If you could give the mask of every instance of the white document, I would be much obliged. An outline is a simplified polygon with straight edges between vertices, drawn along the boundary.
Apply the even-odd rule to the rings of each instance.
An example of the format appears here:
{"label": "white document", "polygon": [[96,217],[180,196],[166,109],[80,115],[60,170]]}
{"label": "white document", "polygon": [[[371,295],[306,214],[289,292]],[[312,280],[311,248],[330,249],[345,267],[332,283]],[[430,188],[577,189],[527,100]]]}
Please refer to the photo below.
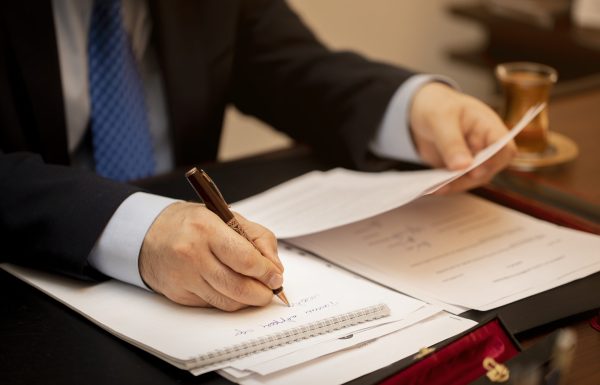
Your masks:
{"label": "white document", "polygon": [[352,347],[361,343],[372,340],[408,327],[420,321],[431,317],[441,312],[438,308],[430,306],[425,306],[405,316],[405,318],[374,326],[366,326],[365,328],[347,334],[342,337],[332,339],[301,348],[287,354],[271,354],[270,357],[263,355],[255,355],[242,358],[230,364],[229,368],[233,368],[242,371],[246,371],[255,372],[263,375],[268,374],[315,359],[322,356]]}
{"label": "white document", "polygon": [[270,189],[263,193],[234,204],[233,208],[255,222],[259,223],[273,231],[278,238],[286,238],[309,234],[347,224],[370,217],[403,205],[421,196],[431,193],[477,167],[507,144],[516,135],[543,109],[544,105],[529,110],[508,134],[500,140],[478,153],[470,166],[462,171],[452,171],[441,169],[405,172],[392,171],[373,173],[336,169],[325,172],[314,171]]}
{"label": "white document", "polygon": [[230,380],[245,385],[275,385],[284,384],[288,385],[323,384],[337,384],[346,382],[387,366],[399,360],[416,353],[420,348],[430,346],[464,331],[475,325],[474,321],[443,313],[439,314],[409,327],[369,342],[286,369],[264,376],[259,374],[243,375],[238,371],[221,370],[219,373]]}
{"label": "white document", "polygon": [[[117,336],[183,369],[193,370],[197,374],[226,366],[226,362],[212,359],[230,351],[237,352],[237,347],[254,346],[253,342],[268,340],[276,351],[280,337],[289,343],[295,339],[288,333],[299,328],[304,328],[315,337],[284,345],[296,349],[343,336],[367,327],[402,319],[414,312],[428,306],[420,301],[395,292],[354,275],[307,254],[301,255],[290,250],[283,249],[278,253],[286,267],[285,290],[293,307],[284,306],[277,298],[269,307],[251,308],[232,313],[217,310],[188,307],[175,304],[163,297],[139,288],[113,280],[100,283],[83,282],[10,265],[2,265],[3,268],[60,301]],[[362,316],[363,310],[383,303],[389,310],[389,316],[358,324],[346,321]],[[281,355],[289,352],[283,349]]]}
{"label": "white document", "polygon": [[397,290],[420,298],[433,297],[440,301],[480,310],[488,310],[549,289],[600,271],[600,237],[590,234],[563,228],[467,194],[448,196],[428,196],[386,213],[361,221],[315,234],[287,240],[292,243],[326,258],[333,262]]}

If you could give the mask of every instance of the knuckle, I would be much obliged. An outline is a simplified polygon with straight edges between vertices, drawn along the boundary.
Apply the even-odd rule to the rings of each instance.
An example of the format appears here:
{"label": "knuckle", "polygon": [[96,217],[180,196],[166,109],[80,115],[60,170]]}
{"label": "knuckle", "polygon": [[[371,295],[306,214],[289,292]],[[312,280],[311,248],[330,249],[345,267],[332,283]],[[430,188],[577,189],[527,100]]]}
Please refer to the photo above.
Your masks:
{"label": "knuckle", "polygon": [[232,285],[232,297],[236,299],[243,299],[247,297],[250,292],[250,288],[249,287],[246,283],[242,281]]}
{"label": "knuckle", "polygon": [[230,274],[227,270],[220,269],[216,269],[211,272],[211,281],[214,282],[214,285],[220,288],[229,288],[233,286],[232,284],[232,280],[230,276],[231,272]]}
{"label": "knuckle", "polygon": [[177,242],[172,245],[172,249],[174,253],[178,258],[183,259],[191,259],[195,256],[194,248],[192,244],[188,242]]}
{"label": "knuckle", "polygon": [[214,307],[227,312],[232,312],[240,309],[242,305],[219,294],[216,294],[211,296],[210,300],[207,301]]}
{"label": "knuckle", "polygon": [[253,255],[244,254],[239,256],[238,255],[238,260],[236,262],[240,272],[243,273],[247,273],[249,274],[256,270],[258,264],[255,259],[251,256]]}
{"label": "knuckle", "polygon": [[186,226],[183,228],[188,228],[197,233],[205,233],[209,231],[209,227],[206,220],[204,220],[196,215],[189,217],[187,217],[183,225]]}
{"label": "knuckle", "polygon": [[265,229],[264,237],[268,239],[267,240],[276,244],[277,244],[277,239],[275,235],[271,230]]}
{"label": "knuckle", "polygon": [[210,221],[208,216],[207,218],[207,210],[202,206],[198,205],[194,205],[181,220],[181,225],[183,229],[190,229],[197,232],[206,232],[210,230]]}

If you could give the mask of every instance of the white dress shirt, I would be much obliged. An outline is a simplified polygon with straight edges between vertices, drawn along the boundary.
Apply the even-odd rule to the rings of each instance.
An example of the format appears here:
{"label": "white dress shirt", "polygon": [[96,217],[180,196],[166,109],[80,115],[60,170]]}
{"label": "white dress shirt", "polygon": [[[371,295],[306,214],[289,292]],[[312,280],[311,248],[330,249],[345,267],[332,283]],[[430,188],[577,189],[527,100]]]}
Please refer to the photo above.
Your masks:
{"label": "white dress shirt", "polygon": [[[53,15],[56,29],[59,59],[66,117],[68,145],[74,166],[91,167],[90,154],[79,154],[78,150],[88,128],[90,108],[87,55],[88,32],[93,0],[53,0]],[[145,288],[138,269],[138,257],[145,234],[161,211],[176,200],[142,192],[131,195],[124,201],[113,215],[88,258],[91,265],[108,276]],[[172,148],[168,132],[168,122],[162,80],[154,51],[149,40],[152,23],[145,0],[123,0],[122,6],[124,26],[131,38],[133,51],[138,61],[146,95],[151,133],[157,164],[157,172],[169,171],[173,166]],[[434,81],[439,81],[454,85],[450,79],[433,75],[415,75],[405,82],[396,92],[390,101],[375,137],[369,147],[375,155],[398,160],[421,162],[412,140],[408,123],[409,112],[413,95],[425,84]]]}

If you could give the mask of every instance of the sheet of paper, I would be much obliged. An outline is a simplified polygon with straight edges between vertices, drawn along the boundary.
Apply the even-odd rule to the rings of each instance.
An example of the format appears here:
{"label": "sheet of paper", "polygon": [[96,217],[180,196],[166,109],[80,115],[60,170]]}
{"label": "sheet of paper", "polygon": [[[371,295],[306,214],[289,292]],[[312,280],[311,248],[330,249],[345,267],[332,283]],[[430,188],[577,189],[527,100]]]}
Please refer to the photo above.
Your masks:
{"label": "sheet of paper", "polygon": [[432,345],[462,332],[475,325],[474,321],[442,313],[438,315],[399,331],[373,341],[365,343],[353,348],[337,352],[303,364],[265,376],[253,374],[240,379],[230,375],[225,371],[218,372],[231,381],[246,385],[273,385],[277,384],[296,385],[333,383],[343,383],[387,366],[401,359],[416,353],[420,348]]}
{"label": "sheet of paper", "polygon": [[528,111],[507,135],[478,154],[471,165],[466,170],[454,171],[440,169],[406,172],[390,171],[378,173],[370,173],[338,169],[325,172],[314,171],[275,187],[263,193],[234,204],[233,208],[250,219],[265,226],[275,233],[278,238],[285,238],[309,234],[350,223],[373,216],[403,205],[421,196],[432,192],[473,169],[488,159],[511,140],[544,106],[539,106]]}
{"label": "sheet of paper", "polygon": [[[436,308],[430,307],[425,307],[407,316],[402,320],[360,330],[343,337],[323,342],[264,362],[260,362],[250,366],[245,366],[245,370],[257,373],[263,375],[271,374],[281,370],[307,362],[323,356],[350,348],[362,343],[373,340],[398,331],[440,313]],[[239,365],[235,364],[236,369],[242,369]]]}
{"label": "sheet of paper", "polygon": [[444,302],[480,310],[488,310],[562,284],[600,271],[600,237],[559,227],[467,194],[451,196],[428,196],[386,213],[348,225],[311,235],[287,240],[292,243],[325,257],[333,262],[402,292],[422,298],[423,293]]}
{"label": "sheet of paper", "polygon": [[[218,367],[228,366],[229,368],[244,369],[287,355],[293,355],[300,351],[310,351],[309,355],[316,356],[335,351],[335,344],[329,344],[328,342],[340,339],[347,339],[348,336],[369,330],[369,336],[380,336],[388,333],[392,330],[397,330],[424,319],[441,311],[439,307],[419,301],[411,304],[404,303],[401,310],[396,302],[390,306],[391,312],[390,316],[344,329],[339,332],[318,336],[291,344],[287,344],[274,349],[269,349],[232,360]],[[286,245],[281,245],[287,252],[304,254],[304,252],[292,248]],[[192,374],[199,375],[207,372],[207,368],[189,370]],[[340,269],[328,264],[329,269]],[[360,284],[361,277],[355,276],[359,281],[354,284]],[[376,291],[369,295],[379,295]],[[359,341],[361,337],[356,337],[354,341]],[[403,299],[413,300],[411,298],[405,297]],[[348,274],[344,270],[342,274]]]}
{"label": "sheet of paper", "polygon": [[[132,286],[115,281],[91,284],[4,264],[4,268],[74,309],[114,334],[184,369],[192,369],[199,365],[194,358],[203,354],[294,327],[357,310],[372,305],[384,302],[391,310],[391,316],[354,326],[306,340],[315,343],[342,336],[365,327],[401,318],[427,305],[420,301],[397,293],[340,269],[308,255],[301,255],[283,248],[279,254],[286,267],[286,293],[293,306],[288,308],[276,300],[269,306],[261,308],[251,308],[233,313],[228,313],[213,309],[194,308],[177,305],[158,295]],[[208,366],[202,370],[211,370],[219,366]]]}

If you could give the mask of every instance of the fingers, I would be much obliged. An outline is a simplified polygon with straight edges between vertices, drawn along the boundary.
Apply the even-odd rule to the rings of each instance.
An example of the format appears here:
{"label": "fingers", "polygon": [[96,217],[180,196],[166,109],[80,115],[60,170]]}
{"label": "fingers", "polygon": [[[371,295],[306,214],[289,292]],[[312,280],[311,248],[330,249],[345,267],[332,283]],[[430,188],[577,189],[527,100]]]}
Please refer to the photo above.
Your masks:
{"label": "fingers", "polygon": [[224,264],[236,272],[245,276],[255,278],[271,289],[276,289],[281,287],[283,283],[283,278],[281,269],[268,258],[264,256],[255,248],[253,244],[240,235],[230,229],[223,223],[224,228],[219,230],[221,236],[210,243],[212,253]]}
{"label": "fingers", "polygon": [[237,219],[261,254],[273,262],[280,270],[280,272],[284,272],[284,267],[278,256],[277,245],[277,240],[275,236],[271,231],[264,227],[248,220],[239,213],[234,213]]}
{"label": "fingers", "polygon": [[[477,99],[460,93],[440,84],[430,83],[422,88],[414,97],[410,120],[413,137],[421,158],[431,165],[437,167],[444,167],[455,170],[467,167],[472,161],[474,155],[498,140],[507,133],[507,129],[497,114],[489,107]],[[504,148],[483,164],[457,180],[437,191],[436,194],[464,191],[489,182],[494,176],[508,164],[516,152],[515,145],[511,143]]]}
{"label": "fingers", "polygon": [[185,290],[173,295],[166,295],[170,300],[181,305],[196,307],[212,307],[231,312],[247,307],[248,305],[243,304],[230,299],[219,293],[212,288],[208,287],[197,294],[194,292]]}
{"label": "fingers", "polygon": [[[484,104],[474,99],[470,99],[471,107],[465,117],[463,124],[468,128],[467,135],[467,140],[473,153],[477,152],[499,140],[507,133],[507,129],[497,114]],[[447,187],[447,192],[464,191],[490,182],[497,173],[507,166],[516,153],[516,145],[511,141],[491,158],[462,178],[459,179]]]}
{"label": "fingers", "polygon": [[441,83],[433,82],[422,87],[414,96],[410,112],[410,123],[414,141],[421,157],[430,164],[437,167],[442,166],[455,170],[467,167],[472,162],[472,153],[466,140],[462,124],[465,100],[464,95]]}
{"label": "fingers", "polygon": [[218,259],[208,259],[203,267],[205,273],[202,280],[196,280],[195,285],[192,290],[215,307],[223,308],[222,305],[230,305],[228,301],[224,303],[224,299],[237,303],[255,306],[263,306],[271,302],[273,295],[273,291],[257,280],[238,273],[223,264]]}
{"label": "fingers", "polygon": [[478,177],[474,177],[469,173],[462,177],[439,189],[434,193],[437,195],[442,195],[454,193],[463,192],[486,184],[490,182],[494,174],[486,174],[483,176]]}
{"label": "fingers", "polygon": [[146,234],[138,260],[141,277],[148,286],[175,302],[184,305],[193,306],[214,307],[227,311],[233,311],[246,306],[262,306],[270,302],[274,296],[272,290],[281,287],[283,279],[282,270],[271,258],[276,258],[276,242],[272,234],[265,229],[247,221],[243,225],[248,226],[259,246],[270,257],[264,256],[247,240],[231,229],[214,214],[201,205],[179,202],[169,206],[159,215]]}
{"label": "fingers", "polygon": [[433,119],[432,124],[432,129],[433,141],[446,167],[452,170],[458,170],[468,167],[473,160],[471,151],[460,128],[458,119],[442,119],[442,114]]}
{"label": "fingers", "polygon": [[506,167],[506,166],[514,156],[516,152],[516,146],[511,142],[491,158],[478,167],[473,170],[462,177],[443,187],[436,191],[436,194],[446,194],[466,191],[486,184],[490,182],[496,174]]}

